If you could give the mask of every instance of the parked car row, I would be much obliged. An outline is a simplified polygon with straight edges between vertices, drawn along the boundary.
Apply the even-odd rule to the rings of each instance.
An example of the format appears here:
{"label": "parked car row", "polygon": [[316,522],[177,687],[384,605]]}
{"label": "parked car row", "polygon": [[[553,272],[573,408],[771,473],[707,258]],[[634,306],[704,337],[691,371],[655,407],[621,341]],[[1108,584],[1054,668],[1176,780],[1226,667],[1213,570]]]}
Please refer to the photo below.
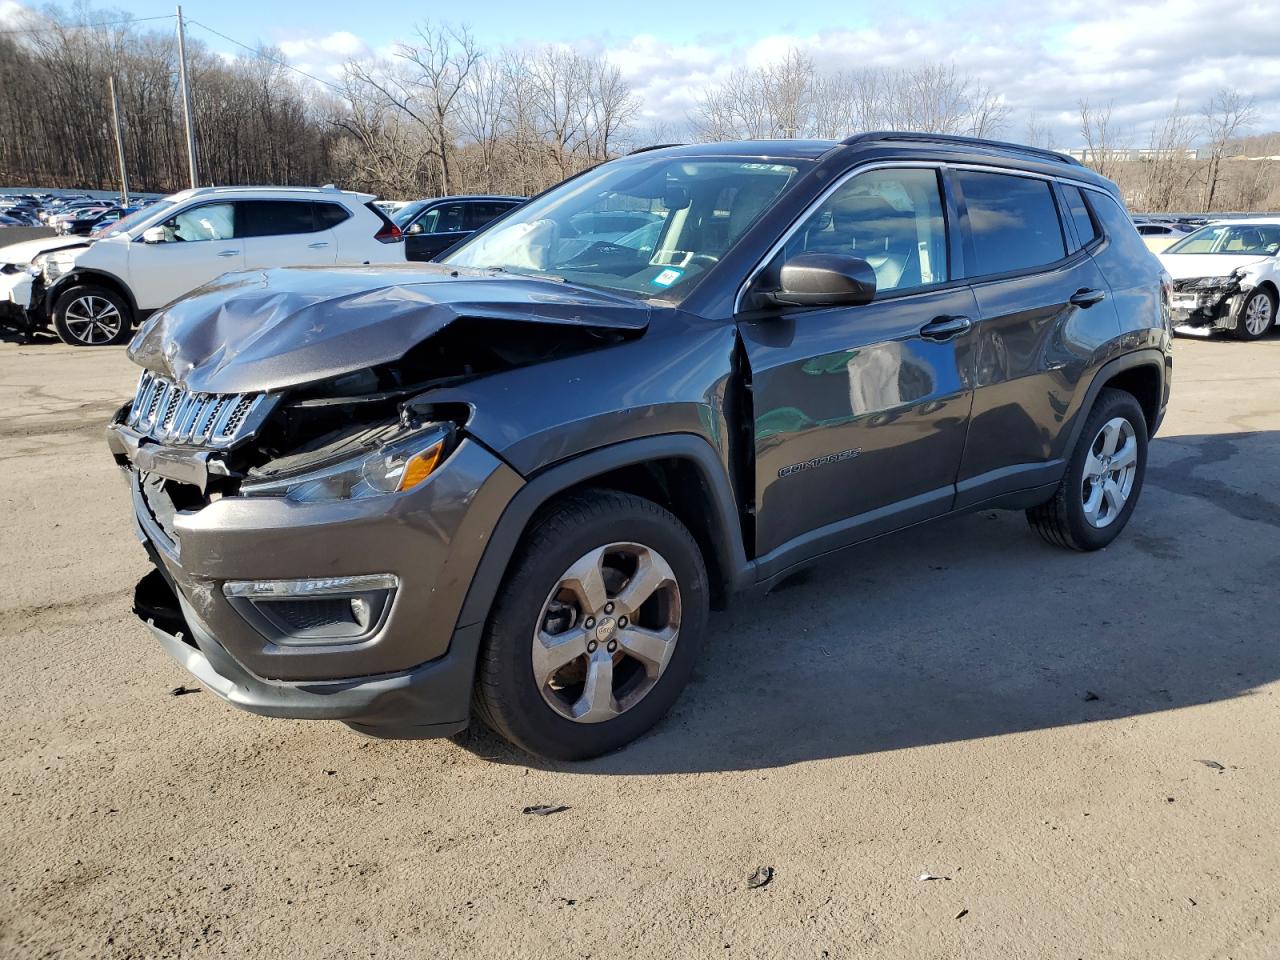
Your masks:
{"label": "parked car row", "polygon": [[103,207],[99,201],[80,199],[49,203],[38,211],[63,235],[0,247],[0,319],[30,333],[51,326],[64,342],[84,347],[124,342],[138,322],[158,308],[227,272],[283,266],[361,265],[431,259],[522,202],[517,197],[447,197],[405,204],[397,213],[400,223],[391,220],[369,195],[327,188],[206,188],[184,191],[133,210]]}

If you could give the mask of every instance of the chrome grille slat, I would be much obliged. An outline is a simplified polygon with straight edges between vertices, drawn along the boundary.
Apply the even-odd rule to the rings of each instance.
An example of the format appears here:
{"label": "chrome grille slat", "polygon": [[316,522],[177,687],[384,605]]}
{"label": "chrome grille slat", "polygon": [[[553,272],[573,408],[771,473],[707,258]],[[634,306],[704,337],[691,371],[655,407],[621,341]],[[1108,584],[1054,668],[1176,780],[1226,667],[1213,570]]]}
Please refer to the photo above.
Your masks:
{"label": "chrome grille slat", "polygon": [[171,444],[228,447],[240,441],[255,431],[269,411],[273,398],[267,394],[216,394],[191,392],[182,385],[148,370],[141,375],[127,423],[133,429],[158,441]]}

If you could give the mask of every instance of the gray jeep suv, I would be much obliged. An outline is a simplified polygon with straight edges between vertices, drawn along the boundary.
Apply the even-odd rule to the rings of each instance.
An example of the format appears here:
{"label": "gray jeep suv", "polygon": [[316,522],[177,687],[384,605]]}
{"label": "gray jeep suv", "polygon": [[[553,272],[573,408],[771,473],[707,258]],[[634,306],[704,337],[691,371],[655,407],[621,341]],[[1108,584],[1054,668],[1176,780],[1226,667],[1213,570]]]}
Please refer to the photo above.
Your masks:
{"label": "gray jeep suv", "polygon": [[620,747],[658,721],[690,678],[712,609],[745,589],[762,589],[843,547],[936,517],[977,508],[1025,509],[1033,528],[1054,544],[1085,551],[1106,546],[1126,525],[1141,491],[1148,448],[1170,395],[1169,281],[1138,236],[1112,184],[1064,156],[1014,145],[938,136],[878,132],[845,140],[724,143],[651,149],[600,166],[547,191],[432,264],[326,269],[291,268],[230,274],[157,312],[136,335],[129,354],[144,369],[135,397],[110,423],[109,444],[131,487],[138,534],[156,565],[136,590],[136,610],[165,649],[212,691],[241,708],[271,716],[338,720],[376,736],[442,736],[464,729],[473,713],[528,752],[578,759]]}

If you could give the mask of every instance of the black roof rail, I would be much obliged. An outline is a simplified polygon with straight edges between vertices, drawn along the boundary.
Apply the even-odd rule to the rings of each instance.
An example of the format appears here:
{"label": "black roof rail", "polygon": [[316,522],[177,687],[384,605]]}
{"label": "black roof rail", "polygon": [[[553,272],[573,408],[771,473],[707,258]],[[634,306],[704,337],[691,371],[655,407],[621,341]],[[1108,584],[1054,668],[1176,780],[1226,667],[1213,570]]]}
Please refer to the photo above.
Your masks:
{"label": "black roof rail", "polygon": [[866,143],[885,141],[928,142],[987,148],[1017,153],[1042,159],[1078,166],[1083,166],[1078,160],[1065,154],[1041,148],[1009,142],[964,136],[913,132],[875,131],[854,135],[842,141],[842,145],[849,146]]}
{"label": "black roof rail", "polygon": [[641,147],[631,150],[627,155],[629,156],[655,150],[673,147],[685,146],[687,144],[679,143],[660,143]]}

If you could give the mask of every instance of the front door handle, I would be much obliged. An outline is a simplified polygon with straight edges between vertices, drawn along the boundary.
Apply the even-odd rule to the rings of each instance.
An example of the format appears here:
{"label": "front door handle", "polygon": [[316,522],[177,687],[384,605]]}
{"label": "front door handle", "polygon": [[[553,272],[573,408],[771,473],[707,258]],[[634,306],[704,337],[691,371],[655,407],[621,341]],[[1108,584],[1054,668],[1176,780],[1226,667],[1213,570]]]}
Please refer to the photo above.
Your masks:
{"label": "front door handle", "polygon": [[938,316],[921,328],[920,335],[925,338],[937,341],[946,341],[969,330],[972,326],[972,322],[968,316]]}
{"label": "front door handle", "polygon": [[218,257],[225,258],[239,255],[240,251],[238,250],[222,250],[217,255]]}
{"label": "front door handle", "polygon": [[1098,289],[1081,288],[1069,298],[1069,302],[1073,305],[1086,309],[1106,299],[1106,292]]}
{"label": "front door handle", "polygon": [[329,244],[325,241],[319,241],[308,244],[308,247],[312,249],[318,249],[327,247]]}

